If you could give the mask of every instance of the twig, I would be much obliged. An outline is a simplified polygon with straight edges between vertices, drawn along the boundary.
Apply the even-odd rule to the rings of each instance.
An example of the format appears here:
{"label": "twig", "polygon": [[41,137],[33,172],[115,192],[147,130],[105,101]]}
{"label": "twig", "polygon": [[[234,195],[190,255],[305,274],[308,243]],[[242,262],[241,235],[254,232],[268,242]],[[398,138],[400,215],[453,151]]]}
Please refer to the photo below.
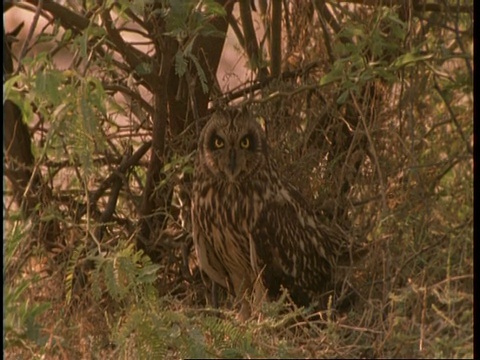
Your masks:
{"label": "twig", "polygon": [[361,111],[357,101],[351,92],[350,96],[358,113],[365,130],[365,134],[367,138],[370,145],[370,151],[372,152],[373,158],[378,175],[381,189],[382,205],[384,211],[388,209],[386,198],[385,192],[386,194],[386,187],[384,182],[383,175],[381,168],[379,164],[378,157],[375,150],[374,143],[372,139],[364,117]]}
{"label": "twig", "polygon": [[429,286],[427,287],[430,289],[431,289],[452,281],[458,281],[460,280],[471,279],[473,282],[474,276],[473,274],[464,274],[466,275],[461,275],[449,277],[436,283]]}
{"label": "twig", "polygon": [[103,194],[114,182],[115,178],[120,178],[130,167],[138,163],[141,157],[147,152],[151,145],[151,141],[145,143],[132,154],[128,159],[124,161],[106,178],[95,192],[91,193],[90,198],[90,203],[95,203]]}
{"label": "twig", "polygon": [[260,104],[268,102],[280,97],[291,97],[299,93],[306,91],[317,89],[321,87],[321,85],[317,84],[313,84],[311,85],[307,85],[301,86],[292,91],[287,92],[285,91],[276,91],[272,93],[271,93],[267,96],[260,99],[251,99],[245,102],[241,104],[244,105],[248,103],[255,103]]}
{"label": "twig", "polygon": [[330,12],[326,6],[325,1],[326,0],[315,0],[314,3],[315,7],[319,13],[320,17],[324,22],[325,20],[337,35],[341,30],[341,27]]}
{"label": "twig", "polygon": [[[257,90],[259,90],[266,86],[277,78],[271,76],[261,80],[252,83],[252,85],[241,88],[239,91],[238,88],[224,94],[221,98],[221,100],[228,102],[239,98],[252,93]],[[320,61],[314,61],[301,68],[291,71],[283,72],[281,75],[281,80],[286,80],[291,79],[308,74],[311,71],[320,65]]]}
{"label": "twig", "polygon": [[323,12],[322,5],[324,5],[324,3],[318,0],[314,2],[316,8],[319,14],[319,19],[323,34],[324,39],[324,43],[326,47],[330,62],[332,65],[335,61],[335,57],[333,53],[333,49],[331,43],[328,31],[326,24],[326,20]]}
{"label": "twig", "polygon": [[272,15],[270,39],[270,47],[271,69],[271,73],[272,77],[279,77],[281,70],[281,59],[282,25],[282,2],[278,0],[276,1],[272,1],[271,5],[272,7]]}
{"label": "twig", "polygon": [[470,144],[470,143],[466,137],[458,121],[456,116],[442,91],[439,86],[436,80],[436,78],[434,78],[434,88],[438,93],[442,99],[446,107],[449,114],[450,114],[451,120],[454,124],[463,141],[465,142],[466,148],[469,153],[473,155],[473,149]]}
{"label": "twig", "polygon": [[232,13],[229,13],[227,17],[228,24],[229,24],[234,32],[241,47],[246,51],[245,44],[245,39],[242,33],[238,24],[238,21],[234,18]]}
{"label": "twig", "polygon": [[126,86],[118,84],[102,82],[103,89],[107,91],[111,91],[120,92],[126,96],[131,98],[133,102],[134,101],[138,102],[142,108],[146,111],[152,116],[154,111],[153,106],[143,99],[139,93],[132,90]]}
{"label": "twig", "polygon": [[[109,39],[120,53],[127,63],[130,65],[131,69],[135,69],[143,62],[149,63],[150,58],[142,52],[138,50],[129,44],[125,42],[123,38],[120,34],[118,30],[114,25],[113,21],[110,14],[110,9],[106,8],[101,12],[101,17],[105,24],[104,27],[109,35]],[[152,89],[156,86],[153,85],[159,80],[157,79],[156,72],[152,70],[148,76],[142,76],[145,81],[149,83]]]}
{"label": "twig", "polygon": [[[114,180],[109,198],[106,206],[100,218],[100,225],[97,229],[95,234],[97,238],[101,241],[105,228],[105,224],[110,221],[115,210],[119,194],[125,179],[124,177],[117,173],[117,175]],[[131,157],[131,148],[129,148],[127,153],[123,158],[120,166],[126,166],[124,165]]]}
{"label": "twig", "polygon": [[[464,13],[473,13],[473,7],[466,5],[444,5],[440,4],[415,1],[412,5],[415,11],[430,12],[449,12],[456,11]],[[384,6],[402,6],[405,2],[402,0],[391,0],[387,1],[369,0],[339,0],[339,2],[346,3],[355,4],[373,7]]]}
{"label": "twig", "polygon": [[[459,16],[458,15],[459,11],[457,10],[457,14],[455,21],[455,28],[454,33],[455,31],[455,37],[458,44],[458,45],[463,53],[463,54],[467,54],[463,45],[463,43],[461,40],[461,38],[458,24],[459,20]],[[471,79],[473,79],[473,70],[468,56],[465,56],[465,62],[470,75]],[[457,1],[456,9],[459,9],[460,5],[458,4],[458,0]]]}
{"label": "twig", "polygon": [[[74,12],[59,4],[52,1],[48,1],[43,4],[43,9],[53,14],[54,18],[59,20],[63,27],[67,28],[79,33],[79,30],[83,30],[89,26],[90,22],[88,19]],[[26,0],[27,2],[36,6],[44,2],[41,0]]]}
{"label": "twig", "polygon": [[32,39],[43,7],[43,0],[39,0],[36,9],[32,23],[27,36],[25,40],[21,49],[19,57],[18,56],[19,66],[17,67],[17,71],[19,71],[21,67],[21,63],[26,53],[29,44]]}
{"label": "twig", "polygon": [[245,42],[245,46],[250,63],[252,69],[258,69],[260,80],[268,76],[268,74],[265,67],[262,66],[261,62],[259,49],[255,31],[253,24],[251,13],[250,0],[239,0],[240,9],[240,13],[244,34]]}

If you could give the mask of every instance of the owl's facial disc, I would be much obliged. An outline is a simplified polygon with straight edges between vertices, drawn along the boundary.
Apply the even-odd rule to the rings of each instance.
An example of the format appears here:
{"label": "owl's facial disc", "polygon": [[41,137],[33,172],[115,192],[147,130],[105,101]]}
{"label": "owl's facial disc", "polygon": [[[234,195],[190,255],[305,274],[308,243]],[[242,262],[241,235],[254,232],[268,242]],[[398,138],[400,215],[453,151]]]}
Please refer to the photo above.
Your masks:
{"label": "owl's facial disc", "polygon": [[249,180],[251,176],[259,170],[266,161],[267,157],[267,145],[264,131],[254,118],[242,113],[217,112],[213,114],[211,118],[202,131],[200,138],[199,149],[201,153],[199,157],[212,176],[221,181],[239,184]]}
{"label": "owl's facial disc", "polygon": [[209,159],[209,166],[214,173],[230,182],[236,182],[241,181],[250,173],[255,162],[258,161],[257,146],[257,141],[253,133],[248,132],[239,137],[220,131],[211,134],[208,144],[210,154]]}

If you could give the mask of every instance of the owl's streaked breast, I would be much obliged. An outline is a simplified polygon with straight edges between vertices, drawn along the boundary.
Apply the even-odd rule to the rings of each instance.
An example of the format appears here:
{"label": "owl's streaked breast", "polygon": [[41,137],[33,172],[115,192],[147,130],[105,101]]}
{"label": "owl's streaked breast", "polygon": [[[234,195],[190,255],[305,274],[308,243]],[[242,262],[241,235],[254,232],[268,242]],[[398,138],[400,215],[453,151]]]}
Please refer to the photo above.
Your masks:
{"label": "owl's streaked breast", "polygon": [[[264,191],[258,188],[252,187],[247,184],[231,184],[226,182],[206,181],[201,185],[202,182],[200,177],[194,190],[194,202],[198,208],[195,216],[201,228],[207,236],[213,234],[212,226],[219,226],[223,231],[222,235],[228,243],[248,242],[248,234],[258,217],[264,203]],[[247,244],[240,244],[243,250],[247,250]],[[239,235],[243,241],[233,240]],[[211,241],[217,243],[216,239]]]}

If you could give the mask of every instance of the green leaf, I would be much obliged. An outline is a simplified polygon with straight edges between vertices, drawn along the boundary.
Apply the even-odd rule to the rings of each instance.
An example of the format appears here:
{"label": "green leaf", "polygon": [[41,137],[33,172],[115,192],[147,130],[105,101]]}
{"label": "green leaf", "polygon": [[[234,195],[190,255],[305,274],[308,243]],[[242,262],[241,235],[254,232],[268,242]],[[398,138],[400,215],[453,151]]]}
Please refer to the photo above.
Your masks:
{"label": "green leaf", "polygon": [[151,74],[152,70],[152,65],[148,63],[144,62],[141,63],[135,67],[135,72],[139,75],[146,75]]}
{"label": "green leaf", "polygon": [[140,272],[137,278],[137,280],[141,283],[153,283],[157,278],[160,267],[159,265],[148,265],[143,268]]}
{"label": "green leaf", "polygon": [[337,101],[336,101],[338,105],[343,105],[347,100],[349,95],[349,91],[348,89],[344,91],[343,92],[338,98]]}
{"label": "green leaf", "polygon": [[23,93],[19,89],[15,87],[15,83],[20,80],[24,76],[18,75],[7,80],[4,84],[4,103],[7,99],[17,105],[20,110],[22,114],[23,119],[27,124],[31,122],[34,117],[33,109],[30,101],[26,100]]}
{"label": "green leaf", "polygon": [[396,73],[383,67],[377,67],[375,70],[376,74],[385,80],[390,83],[393,83],[397,78],[397,77]]}
{"label": "green leaf", "polygon": [[323,76],[320,80],[320,86],[324,86],[342,79],[344,75],[343,70],[339,67],[334,67],[334,69],[328,73]]}
{"label": "green leaf", "polygon": [[204,5],[205,11],[208,15],[220,16],[222,17],[226,16],[226,12],[223,6],[216,1],[212,0],[206,0],[208,1],[204,1]]}
{"label": "green leaf", "polygon": [[184,56],[184,53],[179,49],[176,54],[175,57],[175,73],[180,77],[184,75],[186,71],[188,64],[188,63]]}
{"label": "green leaf", "polygon": [[205,23],[201,28],[200,32],[202,36],[211,37],[224,38],[226,35],[226,33],[218,30],[213,24],[209,23]]}
{"label": "green leaf", "polygon": [[197,57],[192,54],[190,56],[197,70],[198,75],[200,80],[203,92],[206,94],[209,92],[208,86],[208,82],[205,73],[202,68],[199,62]]}
{"label": "green leaf", "polygon": [[404,54],[400,56],[394,61],[392,65],[394,68],[398,68],[409,65],[414,64],[418,62],[428,60],[432,58],[434,54],[422,54],[410,52],[411,53]]}
{"label": "green leaf", "polygon": [[40,98],[46,98],[51,102],[56,105],[62,102],[63,98],[60,94],[59,90],[62,84],[64,78],[62,72],[55,70],[46,70],[37,73],[35,84],[35,89],[36,95]]}
{"label": "green leaf", "polygon": [[72,30],[70,29],[66,29],[62,37],[62,42],[66,42],[65,43],[69,41],[72,37]]}

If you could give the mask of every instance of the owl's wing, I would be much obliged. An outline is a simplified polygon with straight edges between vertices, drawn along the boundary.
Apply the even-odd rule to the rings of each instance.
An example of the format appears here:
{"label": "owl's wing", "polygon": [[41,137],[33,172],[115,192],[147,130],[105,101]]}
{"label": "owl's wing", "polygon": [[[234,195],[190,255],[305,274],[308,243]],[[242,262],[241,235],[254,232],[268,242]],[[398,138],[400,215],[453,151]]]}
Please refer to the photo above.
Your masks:
{"label": "owl's wing", "polygon": [[265,285],[268,289],[270,295],[277,296],[282,286],[288,289],[293,300],[300,305],[307,305],[310,300],[310,293],[322,293],[330,284],[332,276],[332,265],[335,261],[334,246],[325,227],[321,225],[312,212],[308,210],[300,195],[294,188],[290,187],[281,190],[278,196],[265,205],[254,227],[251,240],[254,246],[254,255],[257,259],[252,259],[261,273]]}
{"label": "owl's wing", "polygon": [[231,289],[231,285],[229,282],[229,277],[227,271],[217,256],[216,253],[198,223],[196,218],[192,216],[193,219],[192,224],[192,230],[195,249],[200,268],[208,275],[210,279],[227,289]]}

